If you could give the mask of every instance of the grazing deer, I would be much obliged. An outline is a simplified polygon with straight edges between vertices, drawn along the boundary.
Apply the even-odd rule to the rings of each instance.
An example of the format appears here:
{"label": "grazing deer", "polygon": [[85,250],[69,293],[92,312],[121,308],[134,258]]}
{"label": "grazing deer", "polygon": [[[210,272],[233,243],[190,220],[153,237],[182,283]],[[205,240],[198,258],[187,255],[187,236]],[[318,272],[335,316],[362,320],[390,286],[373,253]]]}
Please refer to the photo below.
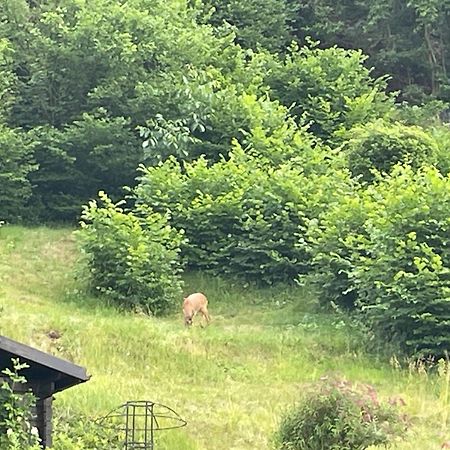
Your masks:
{"label": "grazing deer", "polygon": [[210,317],[208,313],[207,307],[208,301],[205,295],[201,293],[194,293],[185,298],[184,297],[183,307],[184,321],[186,326],[192,325],[195,315],[199,312],[202,314],[208,324],[210,321]]}

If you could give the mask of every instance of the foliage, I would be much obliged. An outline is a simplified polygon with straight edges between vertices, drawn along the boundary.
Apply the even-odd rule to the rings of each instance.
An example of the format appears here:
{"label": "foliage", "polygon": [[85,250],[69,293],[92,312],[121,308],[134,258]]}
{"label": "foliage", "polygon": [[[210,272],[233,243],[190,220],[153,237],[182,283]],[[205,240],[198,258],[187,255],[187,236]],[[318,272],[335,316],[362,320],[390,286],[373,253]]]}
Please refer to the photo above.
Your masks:
{"label": "foliage", "polygon": [[[47,220],[74,220],[81,206],[100,189],[106,189],[113,198],[117,197],[123,185],[133,184],[135,167],[143,160],[144,152],[138,141],[136,126],[148,123],[156,134],[161,131],[159,116],[165,120],[164,124],[183,124],[186,116],[193,122],[188,124],[196,133],[195,124],[200,126],[203,117],[199,109],[208,102],[208,81],[191,82],[193,94],[180,95],[189,88],[182,80],[185,73],[202,73],[209,68],[221,79],[221,70],[230,72],[241,52],[240,48],[233,45],[229,36],[215,36],[210,26],[195,23],[197,12],[180,1],[134,0],[123,5],[111,0],[95,0],[89,6],[65,0],[52,0],[42,3],[6,0],[0,16],[0,32],[9,39],[0,41],[0,69],[3,77],[0,89],[7,96],[14,85],[14,97],[2,103],[5,107],[11,103],[8,126],[25,128],[37,140],[39,169],[32,181],[36,188],[30,203],[38,217]],[[220,128],[213,126],[208,136],[203,136],[203,140],[225,149],[226,154],[239,123],[226,116],[225,127],[232,130],[227,140]],[[224,92],[219,102],[226,104]]]}
{"label": "foliage", "polygon": [[448,319],[450,312],[450,244],[448,239],[450,223],[450,177],[441,175],[435,168],[425,168],[417,173],[408,167],[404,169],[397,168],[391,177],[372,189],[372,213],[365,225],[369,235],[370,243],[365,254],[354,268],[354,280],[359,297],[360,306],[368,322],[381,337],[392,341],[410,355],[443,357],[450,347],[450,325]]}
{"label": "foliage", "polygon": [[357,306],[367,324],[384,340],[388,340],[410,355],[441,356],[449,349],[447,316],[450,310],[449,287],[449,276],[450,256],[448,238],[449,223],[450,179],[434,168],[426,168],[416,171],[411,168],[398,166],[388,178],[379,180],[364,191],[355,191],[353,198],[343,198],[330,207],[317,221],[311,224],[308,235],[311,244],[316,280],[323,292],[323,300],[332,301],[341,306],[353,307]]}
{"label": "foliage", "polygon": [[264,283],[291,281],[300,273],[307,271],[308,261],[304,246],[295,245],[303,234],[306,221],[315,217],[342,193],[347,191],[348,175],[345,171],[336,172],[331,169],[317,173],[305,174],[301,167],[286,163],[274,167],[263,158],[250,156],[237,147],[230,155],[229,160],[223,160],[210,166],[204,158],[182,165],[172,158],[157,167],[142,168],[140,183],[134,191],[134,199],[138,205],[146,205],[163,214],[169,214],[174,227],[185,231],[187,242],[183,248],[182,255],[190,267],[222,274],[226,274]]}
{"label": "foliage", "polygon": [[408,164],[417,168],[425,163],[432,164],[436,162],[438,148],[432,136],[420,127],[403,125],[399,123],[387,123],[380,120],[352,128],[346,135],[348,140],[343,145],[348,158],[348,165],[354,176],[360,176],[365,181],[370,181],[374,179],[373,170],[377,170],[383,173],[388,173],[398,163]]}
{"label": "foliage", "polygon": [[27,218],[25,209],[27,202],[31,195],[31,185],[28,175],[37,168],[33,158],[33,145],[24,133],[0,125],[0,220],[14,221],[19,217]]}
{"label": "foliage", "polygon": [[298,119],[310,124],[310,131],[315,135],[323,139],[328,140],[332,138],[333,133],[341,128],[347,129],[355,125],[384,115],[391,109],[391,103],[388,96],[384,92],[386,82],[384,78],[375,79],[371,77],[370,70],[364,66],[365,56],[359,51],[350,51],[334,47],[326,49],[317,49],[317,43],[309,42],[308,46],[300,47],[293,45],[284,59],[275,59],[269,66],[265,80],[271,88],[272,94],[291,110]]}
{"label": "foliage", "polygon": [[11,45],[9,41],[2,37],[0,40],[0,124],[4,122],[7,118],[10,111],[10,107],[14,100],[14,96],[13,92],[16,79],[12,66],[13,59]]}
{"label": "foliage", "polygon": [[119,440],[118,433],[113,429],[109,429],[92,418],[76,415],[66,419],[58,418],[54,426],[54,433],[52,450],[113,450],[123,448]]}
{"label": "foliage", "polygon": [[400,102],[395,105],[395,109],[393,110],[391,115],[393,119],[398,121],[407,125],[417,125],[426,128],[428,128],[441,125],[443,121],[448,122],[447,111],[448,105],[442,101],[438,100],[429,100],[419,105],[417,104],[410,104],[406,102]]}
{"label": "foliage", "polygon": [[371,211],[364,192],[354,186],[348,195],[343,195],[318,218],[311,220],[308,224],[307,233],[312,269],[308,279],[319,288],[320,293],[319,300],[320,304],[324,306],[334,305],[348,309],[354,308],[357,297],[357,292],[352,277],[354,266],[366,252],[368,243],[367,233],[364,226],[368,216]]}
{"label": "foliage", "polygon": [[297,155],[305,148],[312,145],[314,138],[307,131],[307,127],[301,127],[295,123],[287,107],[271,99],[262,85],[261,73],[268,59],[264,55],[253,58],[250,64],[236,71],[234,75],[237,79],[230,80],[213,70],[200,72],[192,70],[181,81],[176,78],[170,78],[172,92],[162,91],[158,101],[166,107],[170,106],[170,116],[157,115],[147,122],[147,127],[141,127],[144,138],[144,155],[147,164],[157,164],[173,154],[178,160],[191,161],[203,155],[211,162],[217,162],[223,157],[227,158],[234,142],[239,142],[245,149],[257,147],[257,152],[276,163]]}
{"label": "foliage", "polygon": [[100,205],[93,201],[83,208],[80,236],[83,252],[85,256],[90,284],[93,290],[119,304],[129,308],[140,308],[149,313],[160,314],[168,312],[181,295],[181,282],[179,276],[180,270],[178,260],[179,247],[182,241],[182,234],[169,227],[167,216],[155,212],[141,205],[136,211],[136,215],[124,211],[120,206],[123,202],[114,204],[105,193],[100,192]]}
{"label": "foliage", "polygon": [[203,3],[205,3],[205,9],[211,9],[208,15],[208,21],[218,29],[225,23],[232,27],[236,34],[236,42],[243,47],[255,49],[262,47],[271,51],[282,51],[293,37],[290,23],[295,17],[295,8],[285,0],[251,0],[246,2],[242,2],[235,0],[208,0]]}
{"label": "foliage", "polygon": [[374,0],[367,2],[360,0],[351,0],[337,4],[331,0],[308,0],[299,4],[299,13],[297,17],[296,26],[299,37],[310,36],[321,41],[324,47],[335,45],[345,48],[362,49],[370,58],[370,65],[375,66],[377,74],[391,73],[390,90],[401,90],[401,97],[412,104],[420,104],[428,98],[437,98],[449,102],[449,89],[448,64],[449,50],[446,44],[449,40],[450,21],[448,0],[420,0],[404,2],[393,0]]}
{"label": "foliage", "polygon": [[31,392],[17,392],[18,387],[26,384],[26,378],[18,373],[29,366],[26,364],[20,363],[18,359],[13,359],[13,370],[7,369],[2,370],[2,381],[0,387],[0,447],[4,450],[40,450],[37,429],[31,425],[32,413],[32,409],[35,404],[36,399]]}
{"label": "foliage", "polygon": [[41,220],[54,221],[58,220],[71,221],[80,214],[80,204],[85,203],[101,189],[108,189],[115,200],[123,194],[121,185],[133,183],[136,168],[140,161],[141,155],[140,145],[135,135],[129,128],[129,121],[120,117],[111,118],[106,116],[105,111],[100,110],[93,114],[84,114],[80,120],[76,120],[69,126],[62,130],[50,126],[32,128],[27,137],[33,141],[35,159],[39,165],[39,170],[29,175],[33,188],[30,204],[37,217]]}
{"label": "foliage", "polygon": [[377,444],[389,445],[396,436],[401,437],[405,429],[405,421],[393,403],[388,404],[380,401],[375,390],[372,386],[355,384],[345,380],[335,379],[329,379],[325,377],[319,383],[312,387],[300,403],[289,412],[282,420],[276,438],[278,450],[320,450],[324,449],[337,450],[361,450]]}
{"label": "foliage", "polygon": [[443,175],[450,174],[450,130],[448,125],[444,125],[442,126],[435,126],[431,131],[434,139],[436,140],[437,146],[436,166],[440,171]]}

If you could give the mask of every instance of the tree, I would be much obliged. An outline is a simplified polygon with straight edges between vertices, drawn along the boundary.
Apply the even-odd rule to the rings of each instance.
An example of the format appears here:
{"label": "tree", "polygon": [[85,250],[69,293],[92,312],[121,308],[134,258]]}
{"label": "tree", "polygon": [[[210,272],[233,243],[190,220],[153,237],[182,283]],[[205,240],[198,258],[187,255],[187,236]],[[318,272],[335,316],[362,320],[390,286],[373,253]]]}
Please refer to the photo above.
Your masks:
{"label": "tree", "polygon": [[210,0],[206,2],[206,8],[211,8],[208,21],[215,27],[219,28],[225,24],[232,26],[236,34],[236,42],[245,48],[249,48],[256,49],[260,46],[273,52],[283,51],[286,46],[293,38],[291,23],[294,20],[296,8],[288,3],[284,0],[251,0],[244,2],[237,0]]}
{"label": "tree", "polygon": [[449,101],[450,97],[448,88],[449,80],[447,67],[450,50],[448,44],[450,37],[450,4],[448,0],[419,0],[415,1],[397,0],[374,0],[370,2],[359,0],[349,0],[337,3],[330,0],[308,0],[301,3],[296,25],[297,37],[301,39],[308,35],[320,40],[323,47],[334,45],[352,49],[361,49],[370,56],[369,64],[375,67],[377,76],[388,73],[392,76],[389,86],[391,90],[402,90],[402,99],[419,104],[429,95]]}

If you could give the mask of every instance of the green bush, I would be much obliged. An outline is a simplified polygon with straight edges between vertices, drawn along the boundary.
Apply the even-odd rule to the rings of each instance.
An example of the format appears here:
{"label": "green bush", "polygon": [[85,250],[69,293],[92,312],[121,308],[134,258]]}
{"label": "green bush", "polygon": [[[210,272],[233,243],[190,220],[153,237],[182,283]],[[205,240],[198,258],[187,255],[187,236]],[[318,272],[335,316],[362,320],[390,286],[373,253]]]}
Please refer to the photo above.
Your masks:
{"label": "green bush", "polygon": [[308,281],[313,283],[320,290],[319,303],[324,306],[336,305],[345,309],[352,309],[356,307],[357,291],[352,275],[354,269],[362,255],[366,254],[368,246],[368,237],[365,228],[366,221],[371,209],[376,207],[362,190],[355,185],[348,195],[343,195],[318,218],[309,222],[307,230],[307,240],[309,247],[309,253],[311,258],[312,270],[308,277]]}
{"label": "green bush", "polygon": [[184,229],[187,241],[182,250],[182,255],[189,267],[224,275],[238,276],[248,280],[269,284],[281,281],[292,281],[299,274],[309,270],[308,256],[303,245],[296,245],[303,236],[307,221],[319,215],[338,196],[347,191],[349,175],[344,171],[324,170],[324,173],[306,174],[294,163],[284,163],[274,168],[265,158],[248,156],[238,146],[228,159],[210,166],[204,157],[193,163],[180,164],[172,158],[157,167],[142,168],[139,186],[134,191],[134,200],[138,205],[144,204],[161,213],[170,215],[172,224],[176,229]]}
{"label": "green bush", "polygon": [[293,39],[293,35],[291,34],[290,23],[294,20],[296,8],[292,6],[285,0],[251,0],[247,2],[242,2],[235,0],[206,0],[204,3],[204,8],[209,9],[213,8],[212,12],[208,13],[209,19],[209,23],[216,27],[224,26],[224,20],[235,29],[237,43],[243,47],[256,49],[261,46],[274,52],[283,50],[287,43]]}
{"label": "green bush", "polygon": [[437,144],[437,159],[436,166],[444,176],[450,173],[450,129],[448,125],[443,125],[441,126],[437,126],[432,129],[432,134]]}
{"label": "green bush", "polygon": [[432,136],[422,128],[415,126],[409,126],[398,123],[388,123],[381,120],[367,124],[355,127],[345,134],[348,140],[343,146],[347,155],[349,168],[354,176],[361,176],[364,181],[372,181],[374,177],[372,170],[375,169],[386,174],[398,163],[408,164],[416,168],[425,163],[432,164],[436,162],[438,147]]}
{"label": "green bush", "polygon": [[372,445],[388,445],[396,436],[400,436],[405,429],[405,420],[398,412],[394,402],[384,403],[378,399],[376,391],[372,386],[353,384],[344,380],[325,378],[319,383],[312,387],[300,403],[295,407],[283,418],[275,439],[277,450],[363,450]]}
{"label": "green bush", "polygon": [[136,168],[142,157],[142,150],[135,133],[131,131],[129,121],[121,117],[110,118],[103,109],[92,114],[84,114],[81,118],[62,130],[49,126],[36,127],[27,134],[34,144],[36,160],[40,169],[30,174],[30,180],[33,186],[33,194],[29,202],[30,206],[38,218],[45,221],[72,221],[79,216],[81,207],[101,189],[107,191],[114,200],[123,195],[122,186],[133,184]]}
{"label": "green bush", "polygon": [[122,202],[115,204],[104,193],[100,192],[100,206],[94,200],[84,207],[81,222],[82,229],[78,232],[81,239],[82,250],[86,258],[90,286],[95,292],[106,296],[115,302],[130,308],[140,308],[155,315],[166,312],[178,302],[181,295],[180,267],[178,261],[179,247],[182,241],[182,234],[174,230],[168,223],[168,218],[143,206],[138,207],[134,214],[125,212],[120,206]]}
{"label": "green bush", "polygon": [[436,168],[428,167],[417,171],[409,167],[397,166],[388,178],[380,178],[366,189],[355,190],[351,198],[342,197],[315,221],[310,223],[307,236],[314,268],[313,278],[321,289],[323,302],[332,301],[341,306],[358,308],[363,314],[363,319],[383,340],[387,340],[410,355],[421,356],[442,356],[450,347],[450,274],[450,244],[448,239],[450,226],[450,178],[442,175]]}
{"label": "green bush", "polygon": [[365,254],[354,267],[354,282],[358,293],[360,306],[367,321],[380,336],[396,344],[408,354],[416,356],[444,356],[450,348],[450,197],[450,176],[443,177],[436,168],[425,168],[417,172],[408,167],[398,167],[388,179],[371,188],[373,211],[368,218],[365,225],[370,241]]}
{"label": "green bush", "polygon": [[57,417],[54,421],[53,444],[50,450],[118,450],[123,448],[118,431],[88,417],[71,414],[71,418],[63,418]]}
{"label": "green bush", "polygon": [[274,57],[268,64],[264,81],[270,86],[273,98],[280,100],[282,104],[290,108],[293,114],[303,121],[310,124],[310,132],[326,141],[332,141],[336,139],[333,135],[339,129],[348,129],[357,124],[383,117],[391,110],[392,104],[385,92],[386,79],[372,79],[370,70],[364,66],[365,57],[360,51],[346,50],[335,47],[320,50],[315,43],[309,42],[308,46],[301,47],[293,46],[283,61]]}
{"label": "green bush", "polygon": [[266,93],[261,94],[259,68],[249,70],[256,80],[246,73],[250,80],[245,80],[247,87],[241,84],[240,75],[235,85],[214,70],[196,72],[192,70],[180,80],[175,77],[170,78],[170,88],[176,92],[168,96],[167,92],[161,91],[159,102],[163,103],[165,108],[169,105],[173,105],[169,113],[155,115],[141,130],[144,139],[144,156],[146,164],[155,165],[171,156],[176,156],[178,160],[191,161],[203,155],[212,163],[228,157],[234,143],[239,142],[246,151],[266,157],[277,164],[310,149],[314,143],[313,136],[303,128],[299,127],[290,115],[289,109],[278,101],[271,100]]}
{"label": "green bush", "polygon": [[18,386],[25,385],[27,381],[19,372],[23,369],[29,366],[26,364],[22,364],[17,360],[13,360],[13,370],[6,369],[1,372],[3,380],[0,385],[0,448],[3,450],[38,450],[42,447],[39,446],[40,439],[36,428],[32,426],[32,409],[37,401],[31,392],[17,392]]}
{"label": "green bush", "polygon": [[17,77],[14,71],[13,62],[13,58],[14,52],[12,48],[11,43],[7,38],[3,37],[0,40],[0,97],[1,101],[0,110],[0,123],[3,123],[10,113],[10,108],[14,100],[14,88],[17,78]]}

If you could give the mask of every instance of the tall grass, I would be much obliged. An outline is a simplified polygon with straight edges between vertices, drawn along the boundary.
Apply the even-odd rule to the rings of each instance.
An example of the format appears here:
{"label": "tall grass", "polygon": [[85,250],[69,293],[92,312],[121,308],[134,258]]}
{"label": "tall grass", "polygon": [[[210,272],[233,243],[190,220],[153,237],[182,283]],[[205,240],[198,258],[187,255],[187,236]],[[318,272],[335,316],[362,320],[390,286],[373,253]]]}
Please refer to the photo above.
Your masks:
{"label": "tall grass", "polygon": [[[324,374],[334,372],[353,380],[372,383],[384,398],[397,394],[406,401],[405,411],[411,418],[412,426],[404,441],[396,443],[393,448],[404,450],[438,449],[449,438],[449,368],[443,363],[432,374],[422,366],[389,361],[364,352],[363,335],[340,318],[318,311],[313,294],[301,288],[253,289],[219,279],[191,273],[185,280],[185,292],[202,291],[208,296],[212,322],[209,327],[202,328],[199,321],[190,330],[184,327],[180,308],[170,316],[158,319],[139,314],[121,311],[86,294],[82,280],[74,280],[73,275],[77,252],[71,229],[25,228],[8,226],[0,229],[0,333],[85,366],[92,376],[91,381],[56,395],[56,413],[62,417],[80,413],[94,417],[101,417],[127,400],[145,399],[169,405],[188,421],[188,427],[161,433],[157,448],[171,450],[271,449],[270,440],[282,412],[301,397],[305,384],[314,381]],[[60,331],[61,338],[53,341],[46,334],[51,330]]]}

